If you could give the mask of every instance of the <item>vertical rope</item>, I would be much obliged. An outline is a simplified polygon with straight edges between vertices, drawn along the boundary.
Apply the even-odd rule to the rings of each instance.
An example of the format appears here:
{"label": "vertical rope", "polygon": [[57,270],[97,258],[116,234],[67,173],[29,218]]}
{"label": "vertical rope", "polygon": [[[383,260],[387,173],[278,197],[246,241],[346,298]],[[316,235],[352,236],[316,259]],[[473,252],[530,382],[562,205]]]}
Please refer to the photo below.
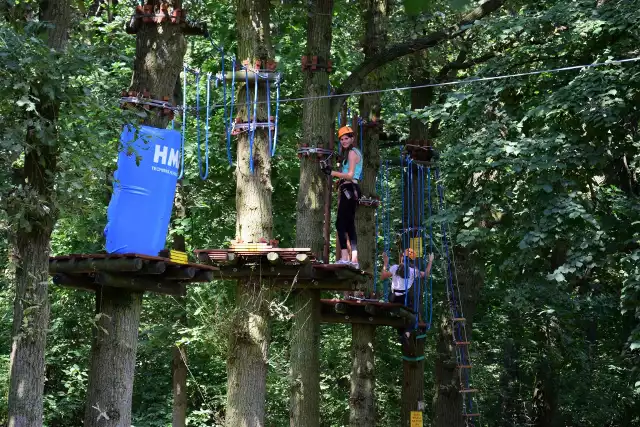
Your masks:
{"label": "vertical rope", "polygon": [[206,104],[206,115],[205,132],[205,169],[203,174],[201,167],[200,150],[200,146],[198,143],[198,154],[200,176],[204,180],[208,177],[209,161],[209,136],[210,114],[210,91],[211,73],[207,73],[207,81]]}
{"label": "vertical rope", "polygon": [[[427,169],[427,186],[428,208],[429,230],[429,252],[433,254],[433,226],[432,209],[431,186],[431,171],[429,166]],[[425,304],[425,319],[428,319],[427,325],[427,329],[431,329],[432,318],[433,296],[433,274],[430,274],[429,279],[429,300],[428,309]]]}
{"label": "vertical rope", "polygon": [[[228,123],[225,123],[226,127],[227,139],[227,155],[228,161],[230,166],[233,166],[233,163],[231,151],[231,134],[233,126],[233,111],[235,100],[235,71],[236,59],[234,56],[232,59],[232,75],[231,92],[230,105],[228,119]],[[226,80],[225,83],[226,86]]]}
{"label": "vertical rope", "polygon": [[267,125],[266,130],[267,128],[268,142],[268,155],[272,157],[272,150],[273,152],[272,144],[271,121],[271,104],[270,87],[270,83],[269,76],[267,73],[266,80],[266,86],[267,108]]}
{"label": "vertical rope", "polygon": [[278,129],[279,115],[280,93],[280,74],[278,74],[276,78],[276,108],[275,117],[274,130],[273,145],[271,154],[272,158],[275,154],[277,143]]}
{"label": "vertical rope", "polygon": [[180,172],[177,179],[181,179],[184,174],[184,159],[185,155],[186,135],[187,111],[187,100],[186,96],[187,92],[187,66],[185,63],[183,66],[183,105],[182,112],[183,110],[182,125],[181,164]]}

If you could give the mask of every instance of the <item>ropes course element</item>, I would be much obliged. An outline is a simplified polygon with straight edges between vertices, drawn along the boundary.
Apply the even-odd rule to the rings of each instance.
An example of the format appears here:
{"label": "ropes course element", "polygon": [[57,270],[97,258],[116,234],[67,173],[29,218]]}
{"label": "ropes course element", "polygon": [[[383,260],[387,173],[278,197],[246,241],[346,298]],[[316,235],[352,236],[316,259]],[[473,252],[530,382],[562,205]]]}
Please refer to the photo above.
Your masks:
{"label": "ropes course element", "polygon": [[[452,336],[456,354],[456,359],[463,401],[463,414],[467,427],[477,427],[480,415],[473,395],[479,390],[470,388],[470,370],[472,365],[469,353],[470,342],[467,335],[459,288],[455,272],[455,265],[452,261],[453,253],[449,240],[449,227],[447,221],[441,221],[441,239],[446,265],[446,290],[452,325]],[[445,209],[444,198],[444,189],[440,179],[439,167],[435,167],[435,176],[439,210],[443,213]]]}
{"label": "ropes course element", "polygon": [[[401,86],[376,90],[362,91],[358,91],[306,97],[286,98],[280,100],[281,103],[298,102],[320,99],[344,98],[345,97],[393,92],[397,92],[426,88],[465,85],[473,83],[484,82],[539,75],[594,68],[613,65],[618,65],[640,61],[640,57],[634,57],[624,59],[610,60],[603,62],[555,68],[530,71],[531,72],[525,72],[483,77],[474,77],[463,80],[457,80],[446,82],[417,85]],[[222,105],[215,105],[214,107],[222,107]],[[340,118],[337,123],[340,125]],[[263,103],[267,101],[262,101],[258,103]]]}
{"label": "ropes course element", "polygon": [[205,116],[204,159],[203,161],[202,138],[201,101],[202,78],[204,74],[198,69],[190,68],[187,64],[183,64],[183,89],[182,124],[181,161],[180,170],[178,179],[184,178],[184,173],[185,149],[187,141],[188,119],[187,97],[189,85],[188,75],[192,75],[195,88],[195,103],[196,107],[194,112],[197,153],[198,170],[200,178],[204,180],[208,177],[209,161],[209,127],[211,107],[210,103],[211,97],[211,92],[210,88],[211,80],[211,73],[206,73],[206,95]]}
{"label": "ropes course element", "polygon": [[[267,61],[267,69],[260,69],[261,62],[256,60],[252,67],[248,60],[243,61],[241,67],[237,67],[236,59],[232,58],[232,72],[225,73],[223,67],[221,73],[215,77],[220,80],[224,80],[225,111],[224,115],[227,144],[227,156],[229,164],[233,165],[231,150],[231,136],[236,136],[248,132],[249,148],[249,172],[254,173],[254,148],[256,128],[267,129],[268,147],[268,155],[273,158],[276,150],[279,113],[281,73],[275,71],[277,64],[272,61]],[[236,78],[239,74],[244,78],[245,90],[246,122],[239,117],[233,118],[233,111],[235,100],[235,92]],[[258,105],[265,102],[259,100],[259,85],[261,80],[265,82],[267,111],[267,121],[258,121]],[[228,116],[226,112],[226,80],[231,80],[231,98]],[[275,85],[276,94],[275,101],[275,116],[271,116],[272,100],[272,81]],[[253,79],[253,96],[252,96],[249,83]]]}

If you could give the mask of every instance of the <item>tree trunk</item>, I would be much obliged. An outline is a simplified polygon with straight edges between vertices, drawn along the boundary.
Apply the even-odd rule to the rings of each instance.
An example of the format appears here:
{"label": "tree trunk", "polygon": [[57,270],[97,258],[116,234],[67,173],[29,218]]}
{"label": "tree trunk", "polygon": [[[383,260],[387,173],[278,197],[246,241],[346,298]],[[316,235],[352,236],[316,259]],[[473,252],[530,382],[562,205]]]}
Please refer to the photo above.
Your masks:
{"label": "tree trunk", "polygon": [[[270,338],[270,321],[268,307],[271,293],[255,279],[238,282],[236,301],[237,308],[234,315],[229,343],[226,423],[227,427],[264,427],[266,390],[267,355]],[[259,127],[255,132],[252,151],[255,170],[250,171],[250,142],[247,132],[237,138],[236,195],[237,220],[236,229],[236,238],[248,242],[256,242],[261,238],[271,239],[272,235],[271,161],[266,130]],[[270,2],[266,0],[236,0],[236,26],[238,34],[238,57],[239,61],[248,60],[251,65],[257,60],[261,60],[263,64],[274,59],[270,38]],[[266,102],[266,84],[261,82],[258,89],[257,122],[267,122]],[[250,90],[252,95],[254,86],[252,82],[249,88],[242,86],[238,92],[237,104],[241,106],[246,98],[246,91]],[[247,120],[247,104],[239,108],[238,116]]]}
{"label": "tree trunk", "polygon": [[[185,347],[177,344],[172,349],[172,386],[173,394],[172,417],[172,427],[186,427],[187,402],[187,366],[186,364],[187,356]],[[187,215],[184,201],[183,186],[180,184],[176,192],[176,196],[174,204],[175,208],[175,218],[183,220]],[[179,313],[180,322],[183,327],[187,327],[186,296],[175,297]],[[174,236],[173,249],[179,251],[186,252],[186,242],[183,234]]]}
{"label": "tree trunk", "polygon": [[[43,396],[45,376],[45,359],[46,337],[49,320],[50,308],[48,297],[50,237],[57,217],[54,196],[54,180],[57,162],[57,120],[59,104],[55,99],[42,100],[36,107],[46,134],[52,138],[45,140],[39,139],[38,132],[30,130],[27,137],[23,173],[24,180],[21,184],[29,198],[24,200],[23,206],[27,211],[23,213],[30,226],[15,229],[16,291],[14,303],[10,365],[10,386],[8,398],[9,427],[22,427],[41,426],[43,421]],[[51,0],[41,5],[40,20],[54,24],[46,30],[47,45],[53,49],[62,50],[67,44],[71,13],[68,2],[64,0]]]}
{"label": "tree trunk", "polygon": [[[424,411],[424,360],[403,360],[403,375],[401,401],[401,426],[406,427],[410,426],[410,415],[412,411]],[[421,210],[425,206],[420,206],[420,202],[426,195],[419,194],[419,187],[414,185],[411,193],[405,193],[405,200],[412,199],[411,207],[413,211],[410,218],[409,214],[410,210],[405,208],[405,224],[413,228],[418,227]],[[411,59],[411,79],[413,84],[417,85],[426,83],[425,74],[426,56],[425,52],[417,52]],[[411,89],[411,111],[423,108],[431,103],[433,98],[433,87]],[[425,339],[415,339],[416,334],[414,331],[408,346],[403,346],[403,355],[410,359],[424,357]],[[409,125],[409,140],[426,140],[428,136],[428,127],[420,119],[410,118]],[[420,303],[418,307],[422,308],[424,303],[424,289],[420,289]],[[417,168],[413,169],[413,176],[417,178]],[[421,285],[426,286],[425,282],[420,280]],[[414,219],[413,223],[409,222],[411,217]],[[418,280],[413,285],[418,286]],[[423,254],[425,258],[429,254]],[[426,213],[423,218],[427,219]]]}
{"label": "tree trunk", "polygon": [[[133,385],[133,377],[137,347],[137,335],[142,301],[141,294],[120,289],[116,293],[104,288],[102,299],[103,315],[112,316],[109,311],[113,311],[118,317],[108,320],[113,331],[93,343],[84,423],[85,427],[91,426],[120,425],[124,426],[131,422],[131,405]],[[175,86],[181,71],[183,58],[186,51],[186,41],[178,26],[166,22],[161,24],[142,24],[136,36],[136,52],[132,80],[129,90],[137,92],[148,91],[156,100],[168,95],[174,104],[173,94]],[[168,125],[168,116],[148,112],[142,124],[163,129]],[[101,410],[113,411],[115,415],[108,421],[99,417],[96,405],[100,405]],[[109,343],[116,337],[122,341],[114,346]],[[105,377],[105,366],[110,378]],[[102,341],[107,341],[110,345],[102,345]]]}
{"label": "tree trunk", "polygon": [[[456,349],[453,343],[453,335],[451,314],[447,311],[441,315],[436,341],[435,382],[434,411],[434,427],[461,427],[465,424],[462,416],[463,406],[463,397],[459,391],[462,385],[459,369],[457,368]],[[470,254],[473,248],[449,248],[450,252],[455,250],[455,255],[459,293],[458,297],[464,311],[467,339],[471,341],[472,321],[481,287],[483,282],[482,274],[476,270],[474,261]],[[449,307],[449,302],[445,301],[444,307]],[[474,408],[471,412],[475,412],[478,408]]]}
{"label": "tree trunk", "polygon": [[[350,410],[350,426],[375,426],[376,420],[375,389],[375,361],[374,356],[375,326],[364,324],[352,324],[352,355],[353,359],[351,377]],[[387,0],[362,0],[361,7],[366,8],[365,23],[366,27],[364,45],[365,60],[383,49],[386,39],[386,27],[388,15]],[[358,238],[358,256],[361,269],[371,271],[374,267],[376,236],[372,232],[375,228],[375,209],[361,206],[356,213],[356,223]],[[380,157],[378,149],[379,127],[365,128],[363,125],[363,174],[360,186],[363,194],[369,196],[375,194],[375,185],[380,163]],[[360,115],[367,123],[379,120],[381,107],[379,94],[370,94],[360,97]],[[381,75],[376,72],[370,74],[367,80],[365,90],[374,90],[381,87]],[[369,283],[369,292],[373,284]],[[358,123],[352,125],[357,128]]]}
{"label": "tree trunk", "polygon": [[139,322],[140,318],[142,293],[125,292],[121,289],[105,287],[102,290],[102,305],[97,323],[98,330],[93,341],[84,422],[84,427],[118,427],[131,425],[131,407]]}
{"label": "tree trunk", "polygon": [[[173,394],[172,427],[186,427],[187,403],[187,391],[186,387],[187,383],[186,349],[182,346],[174,345],[172,352],[173,363],[172,361]],[[179,302],[182,307],[184,304],[184,297],[179,297]],[[186,321],[186,313],[184,317]]]}
{"label": "tree trunk", "polygon": [[[320,292],[312,290],[296,291],[293,297],[295,315],[292,328],[290,371],[291,378],[290,423],[291,427],[318,427],[320,422],[319,406],[320,402],[319,383],[319,347],[320,337],[319,306]],[[325,193],[332,181],[321,172],[317,160],[312,157],[301,158],[300,181],[297,204],[296,247],[309,247],[318,257],[322,257],[325,242],[323,232]],[[327,148],[331,131],[331,117],[329,113],[330,99],[317,97],[326,95],[329,82],[328,73],[324,70],[305,72],[305,97],[311,98],[303,105],[303,142],[309,146]],[[306,56],[317,56],[323,60],[329,59],[332,36],[332,19],[333,0],[316,0],[309,2],[309,10]]]}

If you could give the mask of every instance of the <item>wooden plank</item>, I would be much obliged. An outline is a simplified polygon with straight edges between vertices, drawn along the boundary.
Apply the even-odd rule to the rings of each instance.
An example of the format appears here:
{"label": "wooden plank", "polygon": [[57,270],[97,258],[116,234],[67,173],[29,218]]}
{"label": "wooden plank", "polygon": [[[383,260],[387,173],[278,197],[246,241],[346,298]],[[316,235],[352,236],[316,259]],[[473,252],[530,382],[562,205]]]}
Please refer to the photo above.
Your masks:
{"label": "wooden plank", "polygon": [[203,270],[199,270],[191,280],[185,281],[185,283],[187,282],[191,283],[196,282],[207,283],[213,281],[214,279],[215,272],[211,271]]}
{"label": "wooden plank", "polygon": [[142,269],[136,273],[143,275],[148,274],[155,275],[165,273],[167,266],[165,262],[149,261],[145,260]]}
{"label": "wooden plank", "polygon": [[170,266],[169,267],[166,272],[162,278],[166,280],[186,280],[193,279],[195,275],[196,271],[196,267]]}
{"label": "wooden plank", "polygon": [[384,326],[389,326],[398,328],[407,326],[402,320],[402,319],[386,317],[360,316],[336,314],[322,313],[321,316],[321,323],[363,324],[368,324]]}
{"label": "wooden plank", "polygon": [[132,272],[141,270],[143,263],[143,259],[133,258],[119,258],[114,259],[81,259],[77,261],[72,261],[56,260],[48,265],[50,274],[61,273],[66,273],[70,274],[79,273],[87,273],[95,271],[120,272]]}
{"label": "wooden plank", "polygon": [[57,273],[53,275],[53,283],[57,285],[79,289],[87,290],[92,292],[96,292],[99,290],[100,286],[94,283],[94,281],[86,276],[73,276],[61,273]]}

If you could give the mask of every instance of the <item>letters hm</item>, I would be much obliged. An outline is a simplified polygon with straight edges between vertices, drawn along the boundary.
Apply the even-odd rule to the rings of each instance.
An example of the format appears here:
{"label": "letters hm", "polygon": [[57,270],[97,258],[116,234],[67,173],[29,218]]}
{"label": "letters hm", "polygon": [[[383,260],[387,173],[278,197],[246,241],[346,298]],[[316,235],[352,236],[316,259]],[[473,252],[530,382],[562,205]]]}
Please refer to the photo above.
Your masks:
{"label": "letters hm", "polygon": [[173,167],[178,170],[179,164],[180,151],[172,148],[170,150],[168,146],[163,146],[156,144],[155,149],[153,163],[160,163],[166,166]]}

